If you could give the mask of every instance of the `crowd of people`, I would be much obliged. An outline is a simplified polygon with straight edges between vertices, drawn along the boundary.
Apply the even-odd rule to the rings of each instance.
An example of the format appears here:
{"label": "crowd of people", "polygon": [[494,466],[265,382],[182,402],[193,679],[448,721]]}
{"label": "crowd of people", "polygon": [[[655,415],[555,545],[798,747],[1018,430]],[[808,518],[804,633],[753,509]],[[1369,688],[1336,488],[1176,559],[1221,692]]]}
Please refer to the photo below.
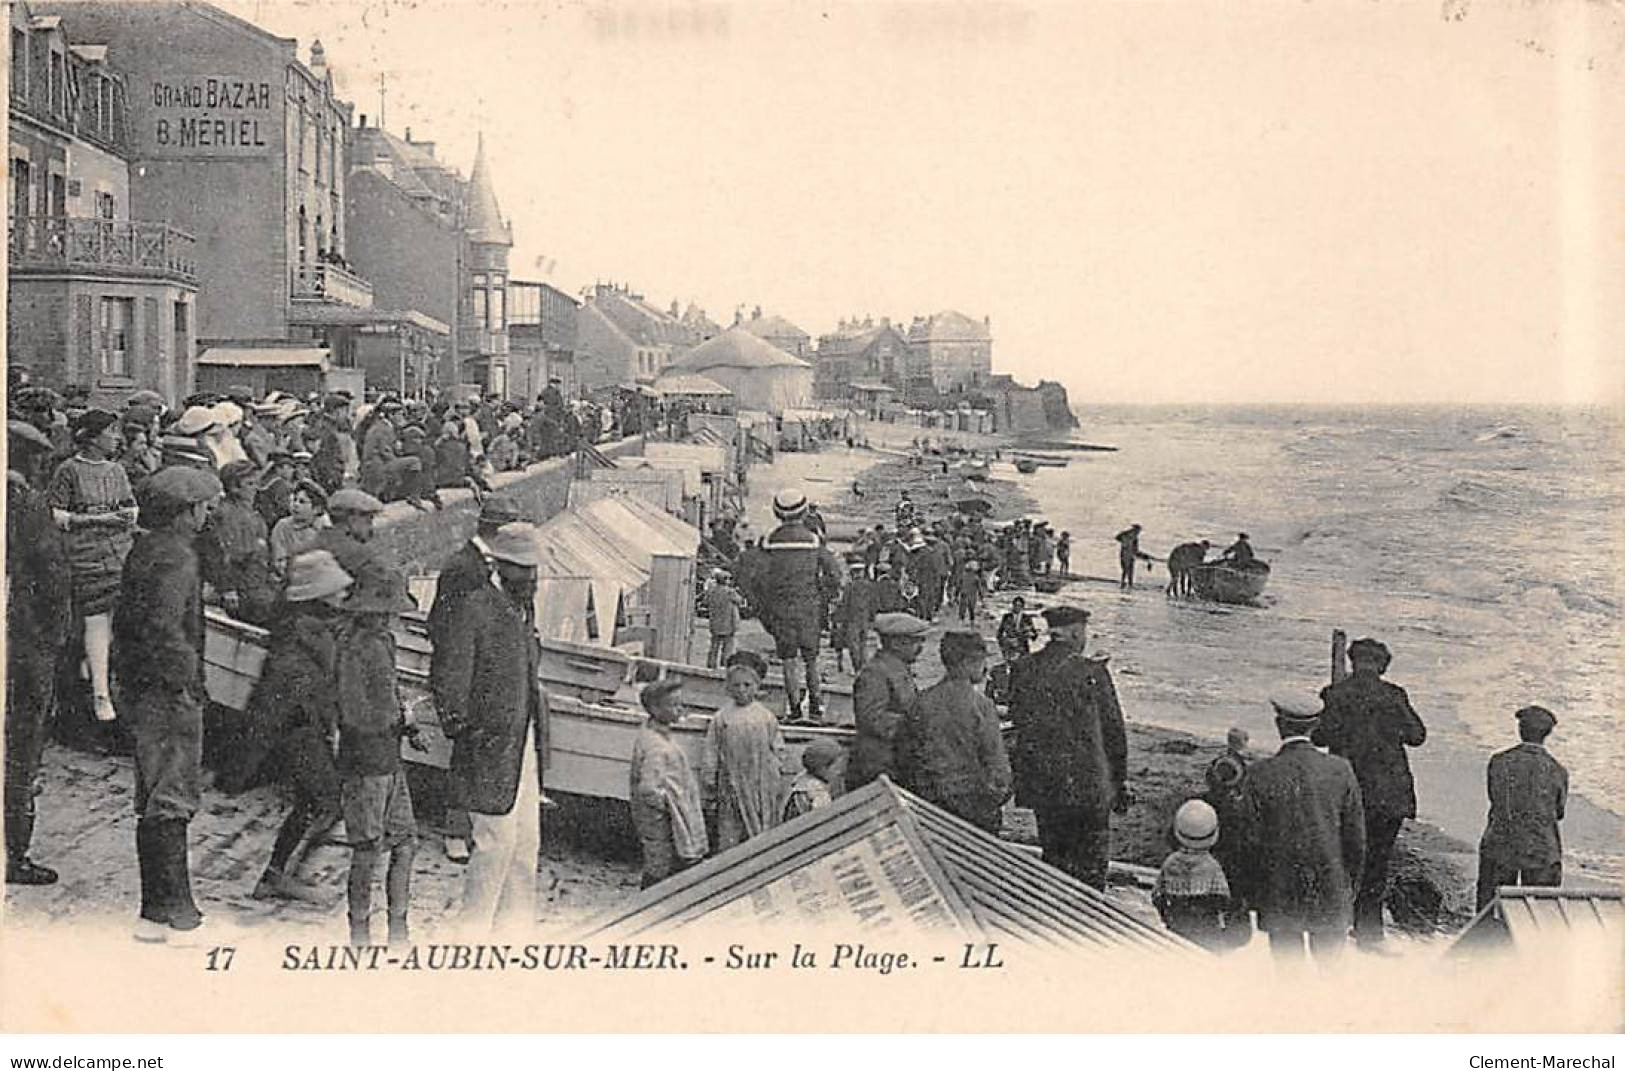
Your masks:
{"label": "crowd of people", "polygon": [[[8,430],[8,647],[5,822],[8,884],[50,884],[58,875],[30,856],[37,776],[64,669],[87,690],[93,720],[127,726],[135,759],[140,938],[180,941],[203,922],[190,882],[188,835],[202,788],[203,607],[211,601],[270,630],[266,662],[250,703],[249,735],[221,776],[226,787],[278,770],[290,804],[253,895],[316,902],[321,895],[299,879],[305,857],[342,818],[352,859],[346,896],[353,943],[371,943],[376,881],[382,871],[390,943],[408,942],[417,825],[400,755],[418,734],[395,681],[395,617],[416,608],[401,570],[372,540],[373,519],[396,497],[435,509],[424,456],[409,449],[426,422],[461,444],[462,478],[481,488],[479,465],[511,430],[544,456],[582,441],[582,424],[553,387],[529,411],[508,413],[504,404],[345,399],[195,398],[175,414],[138,395],[118,414],[90,406],[69,414],[65,399],[37,388],[14,391]],[[998,665],[975,626],[984,596],[1069,566],[1070,534],[1027,519],[995,526],[970,506],[931,520],[904,494],[894,524],[861,531],[842,568],[816,505],[788,491],[774,498],[775,529],[749,543],[726,521],[710,533],[727,563],[708,592],[712,662],[725,668],[729,702],[712,720],[697,769],[671,736],[682,707],[675,679],[648,686],[628,784],[646,886],[883,775],[982,829],[999,833],[1008,801],[1033,810],[1045,861],[1098,890],[1107,885],[1111,819],[1132,801],[1125,722],[1107,660],[1087,654],[1089,613],[1076,605],[1049,605],[1043,635],[1019,594],[995,630]],[[1154,898],[1170,928],[1214,949],[1242,944],[1256,920],[1281,956],[1332,956],[1350,934],[1364,947],[1381,948],[1388,868],[1398,831],[1417,806],[1406,750],[1424,745],[1427,731],[1401,688],[1383,679],[1391,657],[1381,642],[1360,639],[1349,649],[1353,672],[1311,701],[1277,701],[1278,754],[1255,761],[1239,731],[1207,772],[1206,790],[1179,809]],[[445,566],[428,617],[433,703],[451,747],[448,818],[468,862],[459,923],[472,936],[533,923],[548,706],[537,675],[535,531],[503,495],[484,494],[476,533]],[[1517,714],[1521,742],[1490,762],[1490,823],[1481,847],[1480,902],[1504,882],[1558,883],[1567,775],[1542,746],[1556,719],[1539,706]],[[781,724],[825,718],[817,659],[825,636],[853,669],[854,741],[849,753],[827,741],[788,761]],[[759,653],[732,650],[741,613],[759,615],[785,668],[784,717],[759,702],[768,667]],[[958,621],[936,639],[942,677],[922,690],[913,669],[950,604]],[[1007,751],[999,706],[1015,729]]]}
{"label": "crowd of people", "polygon": [[[856,736],[848,760],[828,779],[837,795],[882,775],[990,832],[999,833],[1006,801],[1033,809],[1045,860],[1087,884],[1105,889],[1110,855],[1110,815],[1127,810],[1131,797],[1124,718],[1106,659],[1086,655],[1088,612],[1071,604],[1044,609],[1046,643],[1019,593],[996,627],[997,665],[973,625],[980,597],[995,588],[1020,589],[1070,555],[1070,535],[1055,540],[1043,521],[990,526],[972,511],[928,522],[905,492],[897,504],[895,531],[880,525],[859,532],[842,573],[826,544],[816,507],[792,491],[774,500],[780,527],[739,551],[735,576],[719,569],[710,592],[714,659],[727,658],[742,608],[759,614],[785,666],[788,721],[821,720],[816,654],[825,632],[841,666],[851,658]],[[1392,654],[1369,637],[1350,645],[1351,673],[1310,700],[1275,700],[1280,751],[1255,761],[1243,730],[1231,730],[1225,752],[1208,767],[1202,792],[1177,809],[1169,834],[1175,847],[1160,871],[1152,899],[1170,929],[1218,952],[1247,943],[1257,925],[1282,958],[1331,957],[1351,937],[1365,950],[1385,949],[1384,903],[1395,842],[1404,820],[1416,816],[1416,795],[1406,751],[1426,743],[1426,730],[1403,689],[1384,679]],[[1559,884],[1567,775],[1541,744],[1556,722],[1550,711],[1534,706],[1518,710],[1519,744],[1490,760],[1490,820],[1481,848],[1478,903],[1483,908],[1500,883]],[[951,595],[959,623],[937,639],[943,677],[920,690],[913,669]],[[1127,585],[1142,554],[1135,525],[1118,536]],[[784,792],[792,774],[764,760],[750,767],[775,773],[759,783]],[[1243,563],[1252,553],[1244,533],[1219,559]],[[1009,754],[1000,730],[1001,705],[1015,731]],[[870,657],[866,636],[879,636],[879,650]]]}

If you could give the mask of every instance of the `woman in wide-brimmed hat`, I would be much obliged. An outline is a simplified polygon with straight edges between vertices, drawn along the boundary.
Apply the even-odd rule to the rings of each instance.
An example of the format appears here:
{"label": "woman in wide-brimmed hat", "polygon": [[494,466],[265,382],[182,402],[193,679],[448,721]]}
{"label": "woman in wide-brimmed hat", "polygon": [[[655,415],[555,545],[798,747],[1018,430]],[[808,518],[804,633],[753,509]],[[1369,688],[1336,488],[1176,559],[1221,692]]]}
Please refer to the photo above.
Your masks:
{"label": "woman in wide-brimmed hat", "polygon": [[125,469],[112,459],[122,443],[118,416],[103,409],[89,409],[73,424],[77,452],[60,464],[53,477],[48,495],[54,518],[65,533],[76,617],[82,618],[87,673],[91,686],[96,720],[111,721],[115,715],[110,693],[108,655],[111,639],[111,613],[118,594],[123,564],[133,543],[137,504]]}

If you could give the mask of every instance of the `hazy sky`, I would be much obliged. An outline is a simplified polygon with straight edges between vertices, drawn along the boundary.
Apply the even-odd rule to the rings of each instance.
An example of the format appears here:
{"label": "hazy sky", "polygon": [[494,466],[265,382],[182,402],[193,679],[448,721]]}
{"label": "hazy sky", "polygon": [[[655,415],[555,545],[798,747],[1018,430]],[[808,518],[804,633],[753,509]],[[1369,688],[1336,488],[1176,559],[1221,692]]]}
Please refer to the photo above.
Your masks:
{"label": "hazy sky", "polygon": [[1625,397],[1625,20],[1619,3],[1182,3],[750,5],[577,5],[230,0],[225,6],[282,35],[322,39],[342,93],[376,122],[379,73],[388,74],[387,126],[431,139],[466,172],[482,129],[500,200],[516,231],[513,272],[574,290],[599,278],[628,282],[659,303],[696,300],[725,325],[738,303],[783,313],[816,336],[843,315],[908,316],[948,307],[992,317],[998,370],[1063,379],[1077,401],[1611,401]]}

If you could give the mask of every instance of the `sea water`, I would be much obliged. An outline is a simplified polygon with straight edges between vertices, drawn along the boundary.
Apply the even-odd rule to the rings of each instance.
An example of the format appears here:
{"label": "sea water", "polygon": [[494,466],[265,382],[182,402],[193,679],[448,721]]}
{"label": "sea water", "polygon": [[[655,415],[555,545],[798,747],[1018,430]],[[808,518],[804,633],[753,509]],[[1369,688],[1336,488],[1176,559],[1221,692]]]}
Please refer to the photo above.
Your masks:
{"label": "sea water", "polygon": [[1073,533],[1072,571],[1109,578],[1117,575],[1116,531],[1142,523],[1142,548],[1161,558],[1179,542],[1208,538],[1218,551],[1243,530],[1274,572],[1258,607],[1221,607],[1166,599],[1164,568],[1141,574],[1136,593],[1121,596],[1111,584],[1074,584],[1060,597],[1091,609],[1092,647],[1109,654],[1128,717],[1220,735],[1232,724],[1249,729],[1255,752],[1273,751],[1272,694],[1312,695],[1329,680],[1332,629],[1383,639],[1395,656],[1387,677],[1406,688],[1430,732],[1427,744],[1411,752],[1422,818],[1475,843],[1485,817],[1484,765],[1490,754],[1517,741],[1513,711],[1531,702],[1549,707],[1559,720],[1550,749],[1570,769],[1572,797],[1564,832],[1571,862],[1617,871],[1625,810],[1625,774],[1621,767],[1621,522],[1625,517],[1625,477],[1620,422],[1614,414],[1585,410],[1211,408],[1100,407],[1079,409],[1078,441],[1114,445],[1116,453],[1076,453],[1068,467],[1015,476],[1057,528]]}

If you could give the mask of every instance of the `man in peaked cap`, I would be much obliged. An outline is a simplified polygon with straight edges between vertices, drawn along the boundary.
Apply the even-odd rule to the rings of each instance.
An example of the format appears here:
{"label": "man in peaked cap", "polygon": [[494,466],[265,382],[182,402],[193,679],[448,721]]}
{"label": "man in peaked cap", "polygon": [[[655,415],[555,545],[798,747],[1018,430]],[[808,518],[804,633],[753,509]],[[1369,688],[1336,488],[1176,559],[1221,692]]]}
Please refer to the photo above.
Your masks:
{"label": "man in peaked cap", "polygon": [[473,840],[460,915],[461,925],[469,936],[530,926],[534,920],[535,872],[540,835],[541,775],[547,748],[547,704],[536,677],[540,651],[534,616],[538,551],[535,527],[524,522],[503,524],[484,540],[484,556],[491,562],[495,577],[457,600],[450,609],[431,659],[431,683],[442,727],[453,743],[449,787],[449,803],[470,813]]}
{"label": "man in peaked cap", "polygon": [[929,624],[907,612],[883,612],[876,615],[873,625],[880,638],[880,648],[859,673],[852,688],[856,736],[847,777],[848,788],[858,788],[882,774],[898,777],[896,745],[899,729],[917,701],[918,689],[911,669],[921,653],[930,630]]}
{"label": "man in peaked cap", "polygon": [[1568,771],[1549,752],[1544,743],[1557,723],[1554,715],[1542,706],[1525,706],[1515,713],[1520,743],[1491,757],[1486,778],[1490,805],[1487,826],[1480,843],[1476,906],[1480,911],[1493,900],[1500,886],[1558,886],[1562,884],[1562,846],[1559,826],[1565,814],[1568,789]]}
{"label": "man in peaked cap", "polygon": [[1012,762],[1018,804],[1034,809],[1045,861],[1104,891],[1110,854],[1110,814],[1127,810],[1127,740],[1122,711],[1105,658],[1085,658],[1089,612],[1074,606],[1055,606],[1044,611],[1050,639],[1043,649],[1010,665],[1009,714],[1016,727],[1017,740]]}
{"label": "man in peaked cap", "polygon": [[767,560],[763,576],[756,578],[757,590],[747,593],[754,605],[761,608],[763,625],[775,640],[776,653],[784,665],[788,721],[803,721],[801,702],[804,690],[807,697],[806,719],[821,722],[823,715],[817,656],[821,639],[824,599],[841,591],[841,572],[838,561],[805,522],[808,499],[799,492],[786,490],[775,496],[773,510],[781,523],[762,541]]}
{"label": "man in peaked cap", "polygon": [[1354,934],[1361,947],[1370,950],[1380,945],[1384,937],[1383,905],[1392,850],[1404,820],[1416,816],[1416,795],[1406,750],[1425,743],[1426,727],[1412,707],[1404,689],[1381,678],[1392,658],[1386,646],[1375,639],[1361,638],[1349,645],[1352,674],[1320,692],[1325,709],[1313,736],[1314,743],[1349,761],[1360,784],[1366,827],[1364,866],[1355,906]]}
{"label": "man in peaked cap", "polygon": [[199,928],[203,919],[192,895],[187,841],[188,827],[200,801],[203,710],[208,698],[204,683],[202,581],[194,543],[222,489],[213,472],[173,465],[148,479],[142,509],[142,531],[126,559],[119,602],[114,612],[111,656],[117,709],[131,727],[135,740],[137,847],[141,892],[137,939],[159,942]]}
{"label": "man in peaked cap", "polygon": [[1313,697],[1272,699],[1281,746],[1277,754],[1253,764],[1243,785],[1242,806],[1258,877],[1251,883],[1257,899],[1260,927],[1268,933],[1271,950],[1282,961],[1302,961],[1306,944],[1318,960],[1336,958],[1346,943],[1365,852],[1365,823],[1358,780],[1346,759],[1320,752],[1310,741],[1321,715],[1321,703]]}
{"label": "man in peaked cap", "polygon": [[73,620],[68,564],[62,533],[53,521],[48,499],[41,487],[44,463],[52,456],[52,441],[34,425],[17,419],[8,421],[8,440],[6,573],[8,589],[6,605],[6,703],[4,723],[4,823],[7,884],[47,885],[57,881],[57,872],[28,859],[34,824],[38,774],[54,705],[57,669]]}
{"label": "man in peaked cap", "polygon": [[[517,502],[505,493],[485,496],[480,505],[474,534],[447,562],[439,575],[426,624],[431,643],[437,646],[441,643],[456,604],[470,592],[490,585],[494,566],[489,556],[489,541],[501,527],[522,520]],[[444,824],[444,852],[453,862],[466,863],[469,859],[469,842],[472,837],[472,830],[467,812],[458,807],[447,807]]]}

